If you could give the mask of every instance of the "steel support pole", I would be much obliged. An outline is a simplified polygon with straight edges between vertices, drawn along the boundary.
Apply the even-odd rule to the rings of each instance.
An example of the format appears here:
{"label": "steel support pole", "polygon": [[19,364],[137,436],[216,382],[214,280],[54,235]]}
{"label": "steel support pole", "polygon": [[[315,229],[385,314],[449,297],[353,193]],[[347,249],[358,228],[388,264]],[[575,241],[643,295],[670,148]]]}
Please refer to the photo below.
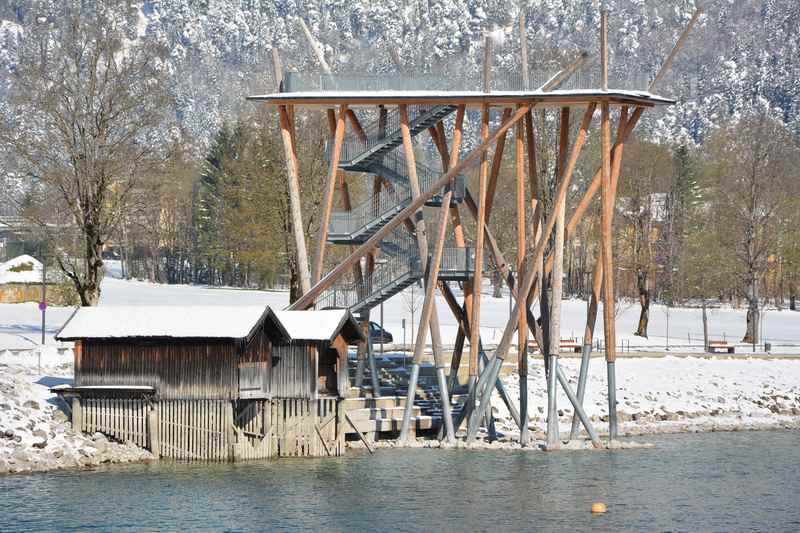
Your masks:
{"label": "steel support pole", "polygon": [[[559,435],[559,425],[557,409],[557,391],[556,387],[558,368],[558,357],[554,355],[548,356],[549,364],[549,369],[547,377],[548,406],[547,415],[547,424],[546,447],[549,450],[555,450],[560,448]],[[551,343],[560,341],[551,339]]]}
{"label": "steel support pole", "polygon": [[464,405],[454,421],[454,428],[457,433],[464,420],[468,418],[474,410],[478,394],[476,390],[477,384],[477,376],[468,376],[467,389],[467,399],[464,404]]}
{"label": "steel support pole", "polygon": [[478,380],[476,388],[476,396],[479,391],[482,391],[478,405],[469,414],[467,438],[466,440],[468,444],[475,440],[477,433],[479,424],[478,423],[483,415],[489,408],[492,389],[484,390],[483,388],[487,382],[491,383],[497,380],[503,361],[494,356],[486,365],[484,371]]}
{"label": "steel support pole", "polygon": [[455,435],[454,426],[452,418],[451,405],[447,384],[447,380],[444,367],[438,367],[436,370],[440,392],[440,396],[446,433],[446,439],[449,444],[453,444],[455,441]]}
{"label": "steel support pole", "polygon": [[[408,385],[408,389],[406,397],[406,402],[411,402],[412,406],[415,400],[416,390],[420,367],[419,363],[415,362],[412,365],[411,373],[409,377]],[[409,434],[410,422],[412,410],[410,409],[405,409],[400,435],[398,441],[401,443],[407,443],[409,440]]]}
{"label": "steel support pole", "polygon": [[581,403],[575,395],[570,386],[568,381],[560,367],[557,364],[556,369],[556,375],[558,380],[574,408],[576,413],[586,429],[589,436],[595,448],[601,447],[600,441]]}
{"label": "steel support pole", "polygon": [[[360,390],[363,385],[363,380],[366,356],[367,348],[367,341],[365,340],[359,344],[357,350],[357,365],[356,369],[355,382],[354,386]],[[364,329],[362,321],[359,325],[363,329]],[[369,334],[368,327],[366,331],[367,336]]]}
{"label": "steel support pole", "polygon": [[618,433],[617,408],[616,392],[615,363],[614,361],[607,361],[607,368],[608,390],[609,420],[609,440],[617,439]]}
{"label": "steel support pole", "polygon": [[[494,381],[494,386],[497,391],[515,423],[520,428],[520,414],[510,395],[508,393],[501,379],[499,377]],[[488,362],[488,358],[482,350],[481,356],[485,366]]]}
{"label": "steel support pole", "polygon": [[381,394],[380,389],[377,367],[374,355],[373,344],[371,335],[369,333],[369,326],[367,326],[367,352],[370,368],[370,372],[373,391],[373,397],[380,397]]}
{"label": "steel support pole", "polygon": [[[592,347],[591,342],[587,343],[583,343],[581,361],[578,381],[577,394],[577,400],[582,407],[584,399],[590,358]],[[576,408],[573,418],[569,438],[571,440],[575,439],[577,436],[579,428],[579,418],[577,409]]]}

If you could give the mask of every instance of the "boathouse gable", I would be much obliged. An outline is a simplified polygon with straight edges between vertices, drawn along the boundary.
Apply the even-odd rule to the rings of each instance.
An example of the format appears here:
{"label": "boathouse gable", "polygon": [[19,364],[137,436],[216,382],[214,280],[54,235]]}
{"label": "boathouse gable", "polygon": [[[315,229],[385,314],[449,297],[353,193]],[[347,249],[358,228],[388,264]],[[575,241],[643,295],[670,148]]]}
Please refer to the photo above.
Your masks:
{"label": "boathouse gable", "polygon": [[348,346],[363,341],[364,337],[357,323],[350,312],[346,310],[322,310],[320,311],[277,311],[276,316],[291,340],[286,344],[276,343],[273,348],[273,364],[270,390],[275,397],[312,399],[329,396],[347,397],[349,390],[348,363]]}

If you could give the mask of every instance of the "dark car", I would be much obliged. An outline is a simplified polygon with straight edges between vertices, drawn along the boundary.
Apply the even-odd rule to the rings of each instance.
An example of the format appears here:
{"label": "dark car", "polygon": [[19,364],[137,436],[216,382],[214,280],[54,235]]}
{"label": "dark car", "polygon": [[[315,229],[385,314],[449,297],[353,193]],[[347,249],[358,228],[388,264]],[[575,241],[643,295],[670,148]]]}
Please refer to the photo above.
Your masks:
{"label": "dark car", "polygon": [[382,328],[379,324],[374,322],[369,322],[370,337],[373,343],[377,343],[388,344],[393,342],[393,338],[392,334]]}

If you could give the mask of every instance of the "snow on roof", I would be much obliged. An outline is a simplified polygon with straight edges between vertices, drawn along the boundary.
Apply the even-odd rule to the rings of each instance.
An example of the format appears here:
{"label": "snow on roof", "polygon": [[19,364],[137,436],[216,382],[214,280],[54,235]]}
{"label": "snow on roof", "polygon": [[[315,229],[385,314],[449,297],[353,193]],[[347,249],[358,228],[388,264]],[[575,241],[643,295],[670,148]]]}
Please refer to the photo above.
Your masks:
{"label": "snow on roof", "polygon": [[9,283],[37,283],[41,282],[42,274],[42,263],[35,258],[29,255],[21,255],[0,264],[0,284]]}
{"label": "snow on roof", "polygon": [[328,341],[333,340],[348,320],[354,320],[348,310],[344,309],[330,310],[274,311],[275,315],[284,327],[292,340],[321,341]]}
{"label": "snow on roof", "polygon": [[543,101],[567,98],[596,98],[607,97],[623,99],[631,99],[645,103],[660,105],[675,104],[673,100],[651,93],[647,90],[599,89],[560,89],[545,91],[537,89],[525,91],[496,91],[488,92],[468,90],[459,91],[437,90],[377,90],[373,91],[339,90],[285,92],[247,96],[249,100],[279,101],[284,100],[350,100],[415,99],[419,100],[432,99],[469,99],[498,100],[524,98],[531,98]]}
{"label": "snow on roof", "polygon": [[102,306],[78,308],[55,337],[59,340],[93,339],[110,338],[217,338],[240,339],[247,338],[268,312],[268,308],[264,306]]}

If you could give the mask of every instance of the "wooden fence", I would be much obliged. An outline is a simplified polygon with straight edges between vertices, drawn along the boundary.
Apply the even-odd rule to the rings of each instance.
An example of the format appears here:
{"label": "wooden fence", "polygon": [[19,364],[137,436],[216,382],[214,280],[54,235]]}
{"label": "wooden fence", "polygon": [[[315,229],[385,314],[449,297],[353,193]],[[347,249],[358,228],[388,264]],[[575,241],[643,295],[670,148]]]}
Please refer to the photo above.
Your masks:
{"label": "wooden fence", "polygon": [[338,456],[344,454],[343,406],[337,398],[305,399],[241,400],[237,402],[222,400],[160,400],[105,398],[75,398],[73,402],[73,425],[88,433],[100,432],[122,442],[129,441],[148,449],[157,456],[181,460],[223,461],[262,459],[276,457],[315,457]]}
{"label": "wooden fence", "polygon": [[130,441],[140,447],[149,447],[148,436],[148,413],[151,409],[145,400],[135,399],[91,398],[82,400],[79,411],[82,415],[78,424],[83,432],[91,434],[99,432],[122,442]]}

